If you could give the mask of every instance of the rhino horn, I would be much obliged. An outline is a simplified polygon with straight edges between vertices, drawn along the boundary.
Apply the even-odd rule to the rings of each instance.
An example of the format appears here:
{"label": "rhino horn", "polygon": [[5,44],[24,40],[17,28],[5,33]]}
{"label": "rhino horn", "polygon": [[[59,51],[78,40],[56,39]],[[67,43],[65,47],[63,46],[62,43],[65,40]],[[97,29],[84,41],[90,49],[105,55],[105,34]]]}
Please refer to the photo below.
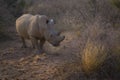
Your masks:
{"label": "rhino horn", "polygon": [[64,40],[65,38],[65,36],[60,36],[60,42]]}

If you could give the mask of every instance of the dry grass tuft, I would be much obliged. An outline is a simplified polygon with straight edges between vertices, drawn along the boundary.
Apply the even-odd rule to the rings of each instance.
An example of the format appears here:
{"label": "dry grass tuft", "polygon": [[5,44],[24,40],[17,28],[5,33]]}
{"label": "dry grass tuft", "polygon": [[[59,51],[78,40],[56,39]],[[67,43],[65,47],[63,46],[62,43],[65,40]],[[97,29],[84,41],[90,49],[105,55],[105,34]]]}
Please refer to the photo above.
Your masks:
{"label": "dry grass tuft", "polygon": [[82,62],[83,68],[86,73],[89,73],[97,69],[102,65],[105,60],[107,56],[107,55],[104,45],[99,44],[95,44],[92,42],[88,40],[86,44],[85,48],[83,52],[82,58]]}

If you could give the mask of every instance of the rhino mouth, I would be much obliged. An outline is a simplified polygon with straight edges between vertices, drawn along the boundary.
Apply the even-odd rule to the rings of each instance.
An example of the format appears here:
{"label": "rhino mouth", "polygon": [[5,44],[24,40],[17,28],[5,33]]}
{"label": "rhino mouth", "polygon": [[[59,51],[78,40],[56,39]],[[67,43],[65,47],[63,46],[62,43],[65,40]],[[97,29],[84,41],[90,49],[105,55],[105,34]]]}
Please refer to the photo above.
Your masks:
{"label": "rhino mouth", "polygon": [[54,44],[52,45],[56,47],[60,45],[61,44]]}
{"label": "rhino mouth", "polygon": [[65,36],[61,36],[58,42],[57,43],[53,43],[53,47],[54,45],[55,47],[60,46],[60,44],[65,38]]}

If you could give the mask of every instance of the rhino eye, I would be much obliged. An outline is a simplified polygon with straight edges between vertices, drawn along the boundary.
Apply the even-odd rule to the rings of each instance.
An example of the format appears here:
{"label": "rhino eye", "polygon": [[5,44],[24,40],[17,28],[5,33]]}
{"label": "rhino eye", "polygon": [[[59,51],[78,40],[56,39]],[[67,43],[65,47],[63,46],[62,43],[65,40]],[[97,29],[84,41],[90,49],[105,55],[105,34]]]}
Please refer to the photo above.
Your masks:
{"label": "rhino eye", "polygon": [[49,20],[46,20],[47,25],[49,22]]}

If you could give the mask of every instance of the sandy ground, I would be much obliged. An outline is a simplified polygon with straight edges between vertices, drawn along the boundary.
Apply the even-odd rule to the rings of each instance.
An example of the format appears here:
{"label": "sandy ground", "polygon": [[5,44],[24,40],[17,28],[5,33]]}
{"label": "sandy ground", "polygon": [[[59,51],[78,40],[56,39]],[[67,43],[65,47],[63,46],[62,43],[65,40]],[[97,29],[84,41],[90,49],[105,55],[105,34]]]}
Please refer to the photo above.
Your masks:
{"label": "sandy ground", "polygon": [[[79,38],[76,32],[70,32],[72,31],[65,32],[61,35],[65,35],[66,38],[65,39],[61,44],[59,47],[54,47],[47,42],[45,43],[44,48],[46,52],[42,54],[35,54],[35,50],[31,48],[31,45],[29,41],[27,41],[28,48],[21,48],[22,43],[19,37],[15,31],[15,29],[10,28],[9,30],[8,28],[8,33],[12,39],[5,41],[1,42],[0,45],[0,80],[75,80],[75,79],[71,77],[81,70],[78,54],[79,56],[80,51],[79,50]],[[79,80],[78,77],[77,75],[76,77],[76,80]]]}

